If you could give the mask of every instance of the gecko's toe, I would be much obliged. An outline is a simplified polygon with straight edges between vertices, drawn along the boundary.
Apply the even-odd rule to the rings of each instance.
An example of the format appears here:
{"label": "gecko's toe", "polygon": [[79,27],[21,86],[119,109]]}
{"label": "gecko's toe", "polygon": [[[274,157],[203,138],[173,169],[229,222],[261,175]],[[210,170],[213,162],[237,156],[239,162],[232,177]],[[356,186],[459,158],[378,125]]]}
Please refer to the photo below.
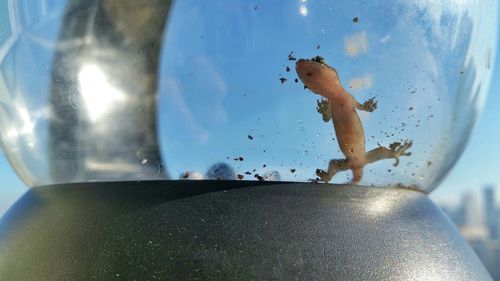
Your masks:
{"label": "gecko's toe", "polygon": [[322,178],[326,173],[326,171],[320,169],[316,169],[316,172],[315,172],[318,177]]}
{"label": "gecko's toe", "polygon": [[316,169],[316,174],[319,178],[319,181],[323,181],[323,182],[327,183],[331,180],[331,176],[329,176],[328,172],[324,170],[318,169]]}
{"label": "gecko's toe", "polygon": [[363,103],[362,107],[366,109],[365,110],[369,112],[373,112],[377,107],[377,101],[376,101],[374,96]]}
{"label": "gecko's toe", "polygon": [[401,143],[399,142],[394,142],[389,145],[389,149],[392,151],[397,151],[397,150],[401,145]]}
{"label": "gecko's toe", "polygon": [[411,147],[413,143],[411,140],[406,140],[403,145],[405,148],[406,149],[407,149]]}
{"label": "gecko's toe", "polygon": [[406,152],[407,149],[411,148],[412,144],[412,141],[405,141],[401,146],[400,150],[400,154],[404,156],[410,156],[411,154],[411,152]]}

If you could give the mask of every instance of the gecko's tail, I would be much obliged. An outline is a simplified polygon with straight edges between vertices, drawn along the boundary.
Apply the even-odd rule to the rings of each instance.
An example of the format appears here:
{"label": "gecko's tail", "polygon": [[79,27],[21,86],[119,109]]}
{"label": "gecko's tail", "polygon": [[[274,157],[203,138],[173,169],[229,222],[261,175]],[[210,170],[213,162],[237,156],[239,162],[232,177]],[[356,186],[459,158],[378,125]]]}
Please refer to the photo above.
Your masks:
{"label": "gecko's tail", "polygon": [[352,171],[353,177],[351,181],[354,184],[356,184],[360,182],[363,176],[363,167],[359,168],[353,168]]}

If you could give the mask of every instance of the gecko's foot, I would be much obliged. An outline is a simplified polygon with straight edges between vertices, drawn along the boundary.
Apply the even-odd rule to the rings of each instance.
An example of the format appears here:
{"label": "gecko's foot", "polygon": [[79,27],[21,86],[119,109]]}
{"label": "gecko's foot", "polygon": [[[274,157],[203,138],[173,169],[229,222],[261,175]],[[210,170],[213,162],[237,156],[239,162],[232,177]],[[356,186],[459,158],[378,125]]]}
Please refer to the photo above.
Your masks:
{"label": "gecko's foot", "polygon": [[376,101],[374,96],[363,103],[362,106],[364,109],[365,110],[369,112],[373,112],[377,107],[377,101]]}
{"label": "gecko's foot", "polygon": [[326,99],[319,99],[321,100],[317,100],[317,106],[316,108],[317,112],[321,114],[323,118],[324,121],[326,122],[330,121],[332,117],[331,113],[330,104],[328,100]]}
{"label": "gecko's foot", "polygon": [[412,141],[408,140],[407,139],[404,143],[396,142],[393,143],[389,145],[389,147],[392,152],[395,159],[395,163],[392,165],[395,166],[395,167],[399,165],[399,157],[402,156],[410,156],[412,152],[407,152],[407,148],[408,150],[412,145]]}
{"label": "gecko's foot", "polygon": [[319,179],[316,180],[316,182],[322,181],[326,183],[327,183],[331,180],[332,176],[329,176],[329,173],[327,171],[319,169],[316,169],[316,175],[317,175]]}

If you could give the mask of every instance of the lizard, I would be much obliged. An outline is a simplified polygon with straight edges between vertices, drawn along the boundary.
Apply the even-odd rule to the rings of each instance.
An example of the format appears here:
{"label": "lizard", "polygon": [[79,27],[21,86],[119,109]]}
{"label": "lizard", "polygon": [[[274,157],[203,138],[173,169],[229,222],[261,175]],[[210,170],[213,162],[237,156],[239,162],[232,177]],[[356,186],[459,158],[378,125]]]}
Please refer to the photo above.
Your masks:
{"label": "lizard", "polygon": [[322,116],[324,122],[328,122],[332,120],[338,144],[341,151],[344,155],[346,159],[334,159],[330,160],[327,170],[316,169],[316,174],[320,181],[329,182],[338,171],[352,170],[352,183],[356,184],[360,182],[363,176],[364,165],[385,159],[395,159],[394,166],[398,166],[400,156],[408,156],[412,153],[407,151],[412,145],[412,141],[399,142],[395,142],[386,147],[380,146],[368,152],[365,151],[365,142],[364,129],[356,110],[361,110],[369,112],[373,112],[377,106],[377,101],[373,97],[362,104],[357,101],[341,84],[337,70],[327,64],[323,57],[317,56],[311,59],[299,59],[296,63],[296,72],[299,78],[303,83],[305,88],[323,97],[317,103],[317,110]]}

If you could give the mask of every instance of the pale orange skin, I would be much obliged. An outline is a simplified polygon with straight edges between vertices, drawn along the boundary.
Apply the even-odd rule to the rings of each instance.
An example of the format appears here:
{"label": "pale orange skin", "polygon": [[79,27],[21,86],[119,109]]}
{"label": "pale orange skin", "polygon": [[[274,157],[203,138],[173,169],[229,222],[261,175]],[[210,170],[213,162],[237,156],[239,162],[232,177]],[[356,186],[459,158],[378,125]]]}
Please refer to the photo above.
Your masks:
{"label": "pale orange skin", "polygon": [[328,182],[337,171],[351,169],[353,174],[352,183],[358,183],[363,178],[363,167],[368,163],[374,162],[382,159],[395,158],[398,164],[398,157],[402,155],[406,156],[411,154],[404,151],[411,146],[411,142],[407,142],[402,145],[398,143],[391,144],[390,149],[383,147],[377,148],[367,153],[365,149],[365,141],[364,130],[356,109],[372,112],[376,107],[376,102],[373,98],[362,104],[358,103],[351,94],[342,87],[337,71],[324,63],[318,62],[314,60],[301,59],[296,62],[296,71],[299,77],[306,87],[316,94],[318,94],[327,99],[327,101],[318,101],[318,106],[317,110],[323,115],[323,120],[327,122],[332,119],[337,139],[340,149],[347,159],[343,160],[330,160],[328,171],[317,170],[317,174],[321,180]]}

